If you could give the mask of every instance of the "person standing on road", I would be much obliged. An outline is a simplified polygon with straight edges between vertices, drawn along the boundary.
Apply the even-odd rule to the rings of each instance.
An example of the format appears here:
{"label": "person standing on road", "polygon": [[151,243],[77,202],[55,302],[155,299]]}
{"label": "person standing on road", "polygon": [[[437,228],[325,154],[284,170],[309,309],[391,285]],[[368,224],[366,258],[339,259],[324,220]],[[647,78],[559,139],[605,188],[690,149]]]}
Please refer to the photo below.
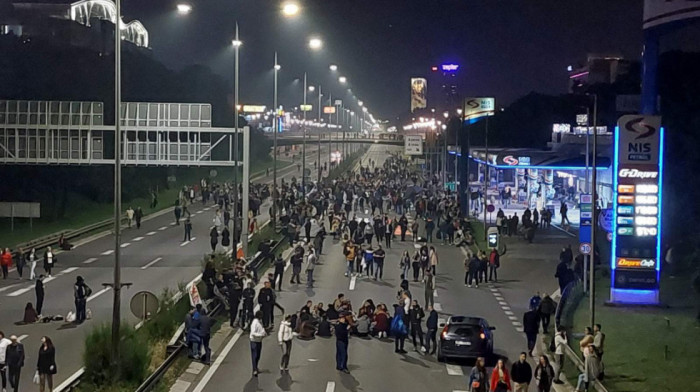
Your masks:
{"label": "person standing on road", "polygon": [[405,241],[405,237],[408,225],[408,220],[404,213],[399,219],[398,225],[400,226],[400,230],[401,240],[403,242]]}
{"label": "person standing on road", "polygon": [[289,371],[289,363],[292,347],[292,343],[294,335],[291,325],[291,321],[292,317],[290,314],[287,314],[281,324],[278,333],[278,341],[280,346],[282,350],[282,355],[280,365],[280,372]]}
{"label": "person standing on road", "polygon": [[594,336],[593,344],[596,350],[596,352],[601,362],[603,357],[604,352],[604,348],[605,334],[601,330],[601,324],[595,324],[593,328]]}
{"label": "person standing on road", "polygon": [[207,313],[207,312],[200,303],[196,305],[197,311],[200,315],[199,322],[199,334],[201,338],[201,345],[204,349],[204,355],[201,359],[204,364],[209,365],[211,360],[211,350],[210,346],[211,334],[211,328],[214,321]]}
{"label": "person standing on road", "polygon": [[469,262],[468,267],[468,273],[469,279],[468,277],[467,287],[472,287],[472,281],[476,282],[475,283],[475,287],[478,288],[479,280],[479,275],[481,268],[481,262],[475,253],[473,254]]}
{"label": "person standing on road", "polygon": [[511,390],[511,384],[510,375],[504,363],[503,359],[499,359],[497,363],[492,372],[490,380],[490,390],[493,392],[506,392]]}
{"label": "person standing on road", "polygon": [[469,378],[469,384],[470,392],[487,392],[489,389],[489,380],[487,375],[487,371],[485,365],[485,359],[482,357],[478,357],[476,361],[475,365],[471,370]]}
{"label": "person standing on road", "polygon": [[28,256],[28,261],[30,269],[30,275],[29,280],[34,280],[36,277],[35,271],[36,267],[37,260],[36,259],[36,253],[35,248],[32,248]]}
{"label": "person standing on road", "polygon": [[[410,331],[415,352],[418,351],[420,347],[424,347],[423,333],[421,324],[423,319],[425,315],[423,310],[419,305],[417,300],[413,300],[412,305],[409,311],[408,316],[410,324]],[[416,341],[416,337],[418,337],[420,342],[420,346],[418,346]]]}
{"label": "person standing on road", "polygon": [[135,212],[131,206],[130,205],[126,211],[126,215],[128,223],[128,227],[131,228],[132,226],[133,221]]}
{"label": "person standing on road", "polygon": [[345,314],[341,314],[334,329],[336,340],[336,369],[348,374],[350,373],[347,367],[348,357],[349,335],[349,326]]}
{"label": "person standing on road", "polygon": [[391,242],[394,232],[394,227],[393,223],[389,218],[385,216],[384,221],[384,236],[385,242],[387,249],[391,249]]}
{"label": "person standing on road", "polygon": [[271,281],[265,281],[263,289],[262,287],[258,294],[258,303],[259,303],[262,316],[262,322],[265,329],[274,328],[274,319],[273,314],[274,306],[276,299],[275,294],[271,287]]}
{"label": "person standing on road", "polygon": [[17,251],[17,255],[16,266],[19,277],[21,280],[23,277],[23,271],[25,266],[26,266],[28,259],[28,253],[24,252],[23,248],[19,247],[18,247]]}
{"label": "person standing on road", "polygon": [[260,360],[262,349],[262,339],[268,335],[264,327],[261,322],[263,315],[262,311],[257,311],[251,324],[249,338],[250,342],[253,376],[257,377],[259,373],[258,365]]}
{"label": "person standing on road", "polygon": [[76,318],[75,323],[80,324],[85,321],[86,317],[86,303],[92,292],[91,288],[85,283],[82,276],[78,276],[76,279],[76,282],[74,286],[74,294],[76,310]]}
{"label": "person standing on road", "polygon": [[137,229],[140,229],[141,225],[141,221],[143,217],[143,212],[141,208],[142,207],[137,207],[137,208],[134,215],[135,220]]}
{"label": "person standing on road", "polygon": [[554,338],[555,352],[554,352],[557,365],[557,369],[555,375],[554,373],[553,382],[557,384],[564,384],[560,379],[560,375],[564,365],[565,356],[564,347],[566,345],[568,345],[568,340],[566,334],[566,330],[560,326],[558,331]]}
{"label": "person standing on road", "polygon": [[552,384],[554,377],[554,371],[546,355],[541,355],[539,359],[539,363],[535,370],[534,375],[537,385],[538,392],[550,392]]}
{"label": "person standing on road", "polygon": [[433,241],[433,232],[435,228],[435,222],[431,219],[433,218],[427,218],[425,225],[426,233],[426,242],[432,243]]}
{"label": "person standing on road", "polygon": [[386,254],[382,247],[380,243],[374,253],[374,266],[375,264],[374,278],[375,282],[377,279],[382,280],[383,276],[383,268]]}
{"label": "person standing on road", "polygon": [[290,262],[292,266],[292,276],[289,284],[294,284],[296,278],[296,284],[300,284],[300,275],[303,262],[303,251],[299,251],[298,249],[294,249],[294,254],[291,259]]}
{"label": "person standing on road", "polygon": [[249,328],[247,324],[251,322],[253,318],[255,293],[252,282],[248,282],[247,286],[242,292],[243,306],[242,313],[240,321],[240,325],[242,329]]}
{"label": "person standing on road", "polygon": [[[434,355],[437,348],[437,343],[436,339],[438,324],[438,313],[434,310],[433,306],[426,306],[429,314],[426,323],[426,330],[427,328],[425,343],[424,352],[430,355]],[[431,342],[433,343],[431,352]]]}
{"label": "person standing on road", "polygon": [[35,286],[36,304],[35,308],[38,315],[41,316],[42,312],[43,305],[45,293],[43,283],[44,275],[40,275],[36,282]]}
{"label": "person standing on road", "polygon": [[37,372],[39,375],[39,380],[40,392],[45,392],[45,386],[48,385],[49,392],[53,391],[53,375],[57,374],[57,369],[55,359],[55,348],[50,338],[44,335],[41,340],[42,344],[39,350],[37,365]]}
{"label": "person standing on road", "polygon": [[527,338],[527,342],[528,352],[530,356],[533,356],[533,350],[537,341],[537,337],[539,330],[539,319],[537,311],[538,310],[530,308],[532,309],[524,314],[523,319],[523,324],[524,332]]}
{"label": "person standing on road", "polygon": [[183,242],[191,241],[191,237],[192,225],[190,218],[189,217],[185,220],[184,227],[184,235]]}
{"label": "person standing on road", "polygon": [[180,221],[182,214],[182,208],[181,208],[179,199],[175,201],[174,211],[175,221],[176,225],[180,225]]}
{"label": "person standing on road", "polygon": [[408,277],[411,266],[411,258],[408,252],[409,251],[404,251],[400,259],[399,267],[402,271],[401,276],[404,278]]}
{"label": "person standing on road", "polygon": [[10,338],[11,343],[6,350],[6,364],[8,371],[9,384],[13,389],[14,392],[18,392],[19,388],[21,369],[24,365],[25,355],[24,347],[18,340],[17,336],[13,335]]}
{"label": "person standing on road", "polygon": [[527,353],[522,352],[519,357],[518,361],[514,362],[511,368],[511,378],[513,382],[513,388],[514,392],[528,392],[529,385],[532,379],[532,369],[530,365],[527,361]]}
{"label": "person standing on road", "polygon": [[309,254],[307,257],[307,264],[306,268],[307,278],[307,287],[312,289],[314,280],[313,275],[318,259],[313,245],[309,245]]}
{"label": "person standing on road", "polygon": [[0,331],[0,377],[1,381],[2,391],[6,391],[7,385],[7,377],[6,356],[7,347],[11,344],[11,340],[5,337],[4,332]]}
{"label": "person standing on road", "polygon": [[286,266],[286,262],[281,256],[277,256],[274,263],[274,270],[273,281],[272,285],[274,290],[276,286],[276,291],[283,291],[281,290],[284,272]]}
{"label": "person standing on road", "polygon": [[425,275],[424,287],[425,303],[426,309],[429,306],[434,306],[434,298],[435,282],[435,278],[433,274],[428,270]]}
{"label": "person standing on road", "polygon": [[226,251],[227,253],[230,248],[231,242],[231,238],[230,232],[227,226],[224,226],[221,235],[221,244],[224,249],[225,253]]}
{"label": "person standing on road", "polygon": [[210,243],[212,251],[212,253],[214,253],[216,249],[216,247],[218,243],[218,237],[219,235],[216,226],[212,226],[212,227],[210,231]]}
{"label": "person standing on road", "polygon": [[5,249],[0,257],[0,264],[2,271],[3,279],[7,279],[8,273],[9,273],[9,269],[12,265],[12,254],[9,249],[10,248],[5,248]]}
{"label": "person standing on road", "polygon": [[548,295],[550,294],[545,294],[544,298],[541,301],[538,309],[540,318],[542,323],[543,333],[548,335],[548,330],[550,323],[552,314],[555,314],[557,305],[555,301]]}
{"label": "person standing on road", "polygon": [[46,249],[43,257],[44,261],[44,269],[46,273],[50,278],[51,276],[52,269],[55,261],[55,257],[50,246],[49,245]]}
{"label": "person standing on road", "polygon": [[489,256],[489,275],[487,281],[492,281],[497,282],[497,270],[500,266],[500,256],[496,248],[493,248]]}

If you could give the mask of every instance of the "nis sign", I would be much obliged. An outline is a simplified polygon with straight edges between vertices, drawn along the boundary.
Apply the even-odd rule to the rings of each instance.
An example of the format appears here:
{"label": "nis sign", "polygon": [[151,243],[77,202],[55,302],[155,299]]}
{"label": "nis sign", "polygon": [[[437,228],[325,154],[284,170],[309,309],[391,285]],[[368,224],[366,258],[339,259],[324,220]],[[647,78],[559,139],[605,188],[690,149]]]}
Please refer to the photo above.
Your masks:
{"label": "nis sign", "polygon": [[627,115],[619,119],[616,135],[612,232],[613,242],[611,266],[613,270],[612,278],[611,301],[622,303],[658,303],[658,275],[660,266],[658,262],[661,258],[660,239],[661,229],[663,158],[663,130],[660,117],[653,116]]}

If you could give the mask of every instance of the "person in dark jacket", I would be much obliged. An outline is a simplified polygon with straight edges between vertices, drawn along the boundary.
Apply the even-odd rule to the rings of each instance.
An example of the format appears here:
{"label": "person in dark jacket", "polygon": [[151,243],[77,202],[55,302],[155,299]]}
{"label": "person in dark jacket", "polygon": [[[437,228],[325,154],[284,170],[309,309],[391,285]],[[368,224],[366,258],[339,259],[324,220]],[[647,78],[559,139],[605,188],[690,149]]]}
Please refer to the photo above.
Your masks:
{"label": "person in dark jacket", "polygon": [[[436,338],[438,326],[438,313],[434,310],[433,306],[428,306],[428,310],[429,314],[426,322],[426,326],[427,330],[425,344],[425,352],[431,355],[435,354],[437,346]],[[431,341],[433,342],[432,351],[431,350]]]}
{"label": "person in dark jacket", "polygon": [[[409,309],[409,313],[410,331],[414,348],[417,352],[419,347],[423,347],[424,345],[423,333],[421,325],[423,319],[425,315],[423,310],[419,305],[417,300],[413,300],[411,308]],[[416,341],[416,337],[418,337],[420,342],[420,346],[417,346]]]}
{"label": "person in dark jacket", "polygon": [[141,208],[142,207],[137,207],[136,212],[135,210],[134,216],[136,223],[137,230],[138,229],[140,229],[141,225],[141,221],[143,217],[143,212]]}
{"label": "person in dark jacket", "polygon": [[53,375],[57,374],[57,369],[55,359],[55,348],[50,338],[44,335],[41,340],[42,344],[39,350],[37,365],[37,371],[39,375],[39,380],[40,392],[45,392],[45,386],[48,385],[48,390],[53,392]]}
{"label": "person in dark jacket", "polygon": [[6,349],[6,366],[8,370],[8,377],[10,386],[13,388],[13,392],[18,392],[19,388],[21,369],[24,365],[25,355],[24,347],[18,340],[17,336],[13,335],[10,338],[11,342]]}
{"label": "person in dark jacket", "polygon": [[541,319],[543,331],[544,334],[548,334],[548,328],[550,323],[551,317],[556,311],[557,303],[546,293],[544,297],[541,301],[538,310],[540,319]]}
{"label": "person in dark jacket", "polygon": [[263,314],[262,322],[265,329],[274,328],[274,320],[273,313],[274,305],[276,301],[276,296],[271,286],[271,281],[265,281],[263,289],[262,287],[258,294],[258,303],[260,304],[260,308]]}
{"label": "person in dark jacket", "polygon": [[405,241],[405,237],[408,226],[408,220],[406,216],[402,215],[399,220],[398,225],[400,226],[401,240],[402,242]]}
{"label": "person in dark jacket", "polygon": [[475,283],[475,287],[478,288],[479,279],[479,275],[481,268],[481,262],[475,253],[473,254],[471,259],[468,265],[468,270],[469,277],[467,287],[471,287],[473,280]]}
{"label": "person in dark jacket", "polygon": [[199,335],[201,339],[201,345],[204,349],[204,356],[200,359],[206,364],[210,364],[211,358],[211,350],[209,346],[210,341],[211,337],[211,328],[213,323],[213,319],[208,316],[206,311],[201,304],[197,304],[196,308],[200,315],[199,324]]}
{"label": "person in dark jacket", "polygon": [[213,226],[210,231],[210,243],[212,251],[212,253],[214,253],[217,245],[218,243],[218,237],[219,235],[216,226]]}
{"label": "person in dark jacket", "polygon": [[38,315],[41,315],[43,306],[45,292],[44,291],[44,287],[43,283],[44,275],[40,275],[36,281],[35,288],[36,300],[36,304],[35,308]]}
{"label": "person in dark jacket", "polygon": [[192,224],[190,219],[189,217],[185,220],[184,227],[184,235],[183,242],[190,241],[191,239]]}
{"label": "person in dark jacket", "polygon": [[277,256],[274,263],[274,272],[272,286],[274,290],[277,284],[277,291],[282,291],[281,289],[286,262],[281,256]]}
{"label": "person in dark jacket", "polygon": [[231,244],[231,235],[229,230],[227,226],[224,226],[224,227],[221,234],[221,245],[226,249],[224,250],[228,250]]}
{"label": "person in dark jacket", "polygon": [[562,294],[565,288],[571,281],[574,275],[569,266],[569,262],[565,258],[563,251],[561,256],[560,254],[560,261],[557,266],[555,276],[558,280],[559,287]]}
{"label": "person in dark jacket", "polygon": [[75,323],[80,324],[85,321],[86,317],[86,305],[88,297],[92,294],[92,291],[88,285],[84,281],[83,276],[79,276],[76,278],[76,282],[74,286],[74,295],[76,310],[76,318]]}
{"label": "person in dark jacket", "polygon": [[334,331],[336,338],[336,369],[345,373],[350,373],[347,367],[348,357],[349,333],[349,325],[344,314],[340,316],[337,324],[334,329]]}
{"label": "person in dark jacket", "polygon": [[514,392],[527,392],[530,383],[532,379],[532,369],[530,365],[527,361],[527,353],[523,352],[520,354],[519,361],[514,362],[511,368],[511,379],[513,382]]}
{"label": "person in dark jacket", "polygon": [[247,287],[242,291],[243,309],[240,321],[241,328],[246,329],[248,328],[253,319],[254,313],[254,299],[256,294],[252,282],[247,284]]}
{"label": "person in dark jacket", "polygon": [[426,234],[426,242],[428,242],[432,243],[433,241],[433,232],[435,228],[435,224],[434,221],[430,218],[428,218],[425,224]]}
{"label": "person in dark jacket", "polygon": [[523,323],[524,333],[526,334],[528,351],[529,355],[532,356],[532,352],[535,346],[537,340],[537,336],[539,331],[539,318],[538,314],[537,309],[532,309],[524,314],[523,319]]}

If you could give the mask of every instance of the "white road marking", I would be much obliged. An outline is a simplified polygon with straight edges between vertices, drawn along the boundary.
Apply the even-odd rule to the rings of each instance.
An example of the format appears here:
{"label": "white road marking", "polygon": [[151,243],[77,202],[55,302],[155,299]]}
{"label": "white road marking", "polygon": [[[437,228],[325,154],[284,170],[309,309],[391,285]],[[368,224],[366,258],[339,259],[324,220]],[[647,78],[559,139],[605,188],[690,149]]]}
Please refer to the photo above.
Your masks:
{"label": "white road marking", "polygon": [[162,260],[162,259],[163,258],[159,257],[140,268],[143,270],[144,270],[150,267],[158,262]]}
{"label": "white road marking", "polygon": [[20,335],[17,339],[17,341],[21,343],[22,341],[28,337],[28,335],[24,334],[22,335]]}
{"label": "white road marking", "polygon": [[123,243],[119,246],[122,248],[125,248],[131,245],[129,242],[125,242],[127,243]]}
{"label": "white road marking", "polygon": [[353,291],[355,289],[356,283],[356,276],[353,275],[351,278],[349,288],[349,290]]}
{"label": "white road marking", "polygon": [[87,297],[87,302],[89,302],[95,299],[101,295],[105,293],[111,289],[110,287],[107,287],[97,292],[92,294],[88,299]]}
{"label": "white road marking", "polygon": [[518,321],[512,321],[512,324],[515,326],[522,326],[522,324]]}
{"label": "white road marking", "polygon": [[167,227],[165,226],[161,227],[157,230],[162,231],[167,229]]}
{"label": "white road marking", "polygon": [[504,305],[502,306],[508,305],[508,303],[504,301],[499,301],[499,305]]}
{"label": "white road marking", "polygon": [[183,242],[179,245],[182,247],[183,247],[189,244],[190,242],[191,241],[187,241]]}
{"label": "white road marking", "polygon": [[90,264],[98,260],[97,258],[89,258],[84,261],[83,260],[83,264]]}
{"label": "white road marking", "polygon": [[193,391],[194,392],[202,392],[212,377],[221,365],[223,361],[228,355],[231,350],[235,344],[242,335],[243,331],[239,329],[229,342],[226,345],[221,353],[217,356],[215,361],[210,367],[201,380],[197,385]]}
{"label": "white road marking", "polygon": [[197,237],[193,237],[189,240],[192,241],[196,240]]}
{"label": "white road marking", "polygon": [[170,226],[174,226],[177,224],[175,222],[171,222],[170,225]]}
{"label": "white road marking", "polygon": [[312,358],[308,358],[307,361],[312,362],[318,362],[319,360],[320,359]]}
{"label": "white road marking", "polygon": [[[6,295],[9,297],[15,297],[26,293],[30,291],[35,287],[33,284],[22,289],[17,290]],[[66,269],[58,275],[60,275],[65,274],[74,271],[78,269],[77,267],[73,267]],[[55,279],[56,279],[56,276],[52,276],[44,279],[42,283],[46,284],[50,282]]]}
{"label": "white road marking", "polygon": [[6,295],[9,297],[15,297],[23,294],[27,292],[28,292],[34,288],[34,286],[30,286],[22,289],[17,290]]}
{"label": "white road marking", "polygon": [[509,311],[512,309],[508,306],[504,306],[506,305],[500,307],[505,311]]}
{"label": "white road marking", "polygon": [[0,292],[6,291],[12,288],[20,285],[20,283],[18,283],[16,284],[11,285],[1,288],[0,287]]}
{"label": "white road marking", "polygon": [[446,367],[448,375],[455,376],[464,376],[464,373],[462,367],[457,365],[451,364],[446,364]]}
{"label": "white road marking", "polygon": [[334,392],[335,390],[335,382],[331,381],[330,380],[327,384],[325,392]]}
{"label": "white road marking", "polygon": [[438,294],[437,289],[435,289],[433,295],[434,297],[438,297]]}
{"label": "white road marking", "polygon": [[440,303],[434,303],[434,307],[433,305],[434,310],[438,311],[438,312],[442,311],[442,307]]}
{"label": "white road marking", "polygon": [[132,240],[136,242],[143,240],[145,238],[143,237],[137,237]]}
{"label": "white road marking", "polygon": [[509,316],[508,318],[513,321],[515,321],[519,319],[515,316]]}
{"label": "white road marking", "polygon": [[114,250],[108,250],[103,252],[100,254],[104,256],[110,255],[114,253]]}
{"label": "white road marking", "polygon": [[[79,269],[78,267],[69,267],[71,268],[67,268],[60,272],[58,275],[62,275],[67,274]],[[46,283],[46,280],[45,281]]]}
{"label": "white road marking", "polygon": [[490,288],[490,291],[494,292],[498,292],[498,289],[492,288]]}
{"label": "white road marking", "polygon": [[507,310],[504,312],[505,314],[510,316],[514,314],[512,311],[508,310]]}
{"label": "white road marking", "polygon": [[151,236],[156,235],[154,234],[158,234],[154,231],[150,231],[152,232],[149,232],[145,235]]}
{"label": "white road marking", "polygon": [[504,298],[500,296],[497,296],[495,297],[497,301],[504,301]]}
{"label": "white road marking", "polygon": [[516,330],[518,332],[524,332],[524,329],[521,327],[517,327]]}

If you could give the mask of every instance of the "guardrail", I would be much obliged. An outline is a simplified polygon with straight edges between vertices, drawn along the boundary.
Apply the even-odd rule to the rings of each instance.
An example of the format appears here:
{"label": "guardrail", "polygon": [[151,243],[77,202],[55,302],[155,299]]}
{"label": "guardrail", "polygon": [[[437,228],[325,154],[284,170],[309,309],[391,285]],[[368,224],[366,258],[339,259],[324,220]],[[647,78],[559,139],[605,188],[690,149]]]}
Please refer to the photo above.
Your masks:
{"label": "guardrail", "polygon": [[[29,252],[32,248],[39,249],[49,246],[58,246],[58,242],[61,236],[64,236],[65,240],[73,239],[84,235],[90,232],[102,229],[106,229],[114,224],[114,219],[110,217],[110,219],[102,221],[73,230],[65,230],[32,240],[25,243],[18,244],[16,248],[22,248],[25,253]],[[123,215],[122,220],[126,220],[126,215]],[[19,256],[17,254],[15,250],[15,256]]]}

